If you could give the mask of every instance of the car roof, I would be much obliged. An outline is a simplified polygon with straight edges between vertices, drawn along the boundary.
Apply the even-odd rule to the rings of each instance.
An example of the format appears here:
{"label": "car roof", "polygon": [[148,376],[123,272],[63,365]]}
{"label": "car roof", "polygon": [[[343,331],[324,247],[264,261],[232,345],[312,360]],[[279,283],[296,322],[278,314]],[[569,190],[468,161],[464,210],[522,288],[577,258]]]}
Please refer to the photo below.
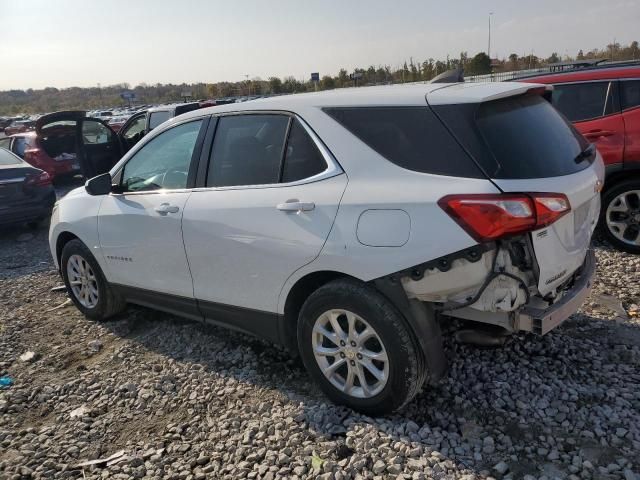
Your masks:
{"label": "car roof", "polygon": [[314,107],[318,108],[344,106],[422,106],[427,104],[426,99],[427,95],[430,104],[476,103],[524,93],[531,88],[541,87],[541,85],[522,83],[490,82],[482,83],[470,83],[442,84],[418,83],[364,87],[352,87],[316,92],[277,96],[257,99],[240,103],[234,103],[210,107],[188,112],[169,121],[170,123],[212,114],[258,110],[296,111]]}

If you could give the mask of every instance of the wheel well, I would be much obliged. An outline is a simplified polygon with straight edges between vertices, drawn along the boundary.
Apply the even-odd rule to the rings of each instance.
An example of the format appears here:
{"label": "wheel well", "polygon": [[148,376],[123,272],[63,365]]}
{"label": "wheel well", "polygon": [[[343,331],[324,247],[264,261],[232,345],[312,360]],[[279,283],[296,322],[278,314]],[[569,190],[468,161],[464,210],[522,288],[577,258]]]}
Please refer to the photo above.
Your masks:
{"label": "wheel well", "polygon": [[62,232],[58,237],[56,243],[56,260],[60,266],[60,262],[63,248],[68,242],[74,239],[79,238],[73,234],[69,232]]}
{"label": "wheel well", "polygon": [[298,351],[297,342],[297,323],[300,310],[307,298],[317,289],[329,282],[339,278],[353,278],[345,274],[333,271],[321,271],[308,274],[297,281],[290,290],[285,301],[284,312],[284,317],[282,337],[286,348],[296,355]]}
{"label": "wheel well", "polygon": [[606,177],[604,187],[604,192],[624,181],[631,180],[640,180],[640,169],[625,169],[611,174]]}

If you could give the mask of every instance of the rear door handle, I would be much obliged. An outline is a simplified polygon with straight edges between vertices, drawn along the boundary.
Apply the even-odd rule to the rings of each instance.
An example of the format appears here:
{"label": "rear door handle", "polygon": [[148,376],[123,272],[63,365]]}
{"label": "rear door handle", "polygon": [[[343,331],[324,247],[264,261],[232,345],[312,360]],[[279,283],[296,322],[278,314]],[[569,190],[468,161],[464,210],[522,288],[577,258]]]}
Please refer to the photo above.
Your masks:
{"label": "rear door handle", "polygon": [[174,205],[170,205],[169,203],[163,203],[156,207],[155,206],[155,211],[158,213],[162,215],[166,215],[170,213],[176,213],[179,211],[179,207]]}
{"label": "rear door handle", "polygon": [[290,212],[296,212],[298,213],[307,211],[311,211],[315,209],[315,203],[311,202],[301,202],[296,199],[293,199],[277,205],[277,209],[281,211]]}
{"label": "rear door handle", "polygon": [[614,132],[605,130],[594,130],[585,133],[584,136],[589,139],[596,139],[602,137],[606,137],[614,135]]}

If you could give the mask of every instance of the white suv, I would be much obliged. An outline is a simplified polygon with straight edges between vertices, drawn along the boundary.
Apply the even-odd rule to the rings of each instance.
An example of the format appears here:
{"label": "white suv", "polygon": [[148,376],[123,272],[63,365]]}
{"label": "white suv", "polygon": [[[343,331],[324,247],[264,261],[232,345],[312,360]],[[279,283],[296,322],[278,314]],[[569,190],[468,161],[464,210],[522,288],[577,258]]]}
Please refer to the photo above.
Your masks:
{"label": "white suv", "polygon": [[93,178],[58,202],[51,221],[50,248],[74,303],[88,317],[100,320],[113,316],[130,302],[256,334],[299,353],[308,371],[332,400],[374,415],[404,406],[426,382],[433,383],[443,375],[445,363],[438,321],[453,317],[500,326],[508,332],[527,331],[544,334],[577,310],[589,292],[595,264],[589,243],[600,210],[599,196],[604,170],[600,156],[543,97],[545,89],[537,84],[428,84],[350,89],[273,98],[194,111],[175,118],[152,131],[107,174]]}

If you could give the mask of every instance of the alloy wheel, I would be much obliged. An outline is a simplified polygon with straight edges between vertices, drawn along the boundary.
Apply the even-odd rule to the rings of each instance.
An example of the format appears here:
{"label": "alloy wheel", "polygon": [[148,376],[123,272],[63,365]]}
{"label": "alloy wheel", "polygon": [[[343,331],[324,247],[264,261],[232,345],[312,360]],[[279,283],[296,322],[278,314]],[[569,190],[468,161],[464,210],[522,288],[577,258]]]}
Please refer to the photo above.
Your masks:
{"label": "alloy wheel", "polygon": [[620,194],[613,199],[609,204],[606,211],[606,221],[607,227],[614,237],[623,242],[635,246],[640,246],[640,190],[630,190]]}
{"label": "alloy wheel", "polygon": [[322,372],[332,385],[344,393],[353,397],[362,398],[369,398],[375,396],[383,390],[388,380],[389,374],[389,360],[383,343],[378,334],[366,320],[352,312],[341,309],[333,309],[323,313],[316,319],[312,334],[312,346],[315,359]]}
{"label": "alloy wheel", "polygon": [[67,264],[67,277],[73,294],[80,304],[86,308],[93,308],[97,305],[99,298],[97,279],[89,263],[81,255],[75,254],[69,257]]}

